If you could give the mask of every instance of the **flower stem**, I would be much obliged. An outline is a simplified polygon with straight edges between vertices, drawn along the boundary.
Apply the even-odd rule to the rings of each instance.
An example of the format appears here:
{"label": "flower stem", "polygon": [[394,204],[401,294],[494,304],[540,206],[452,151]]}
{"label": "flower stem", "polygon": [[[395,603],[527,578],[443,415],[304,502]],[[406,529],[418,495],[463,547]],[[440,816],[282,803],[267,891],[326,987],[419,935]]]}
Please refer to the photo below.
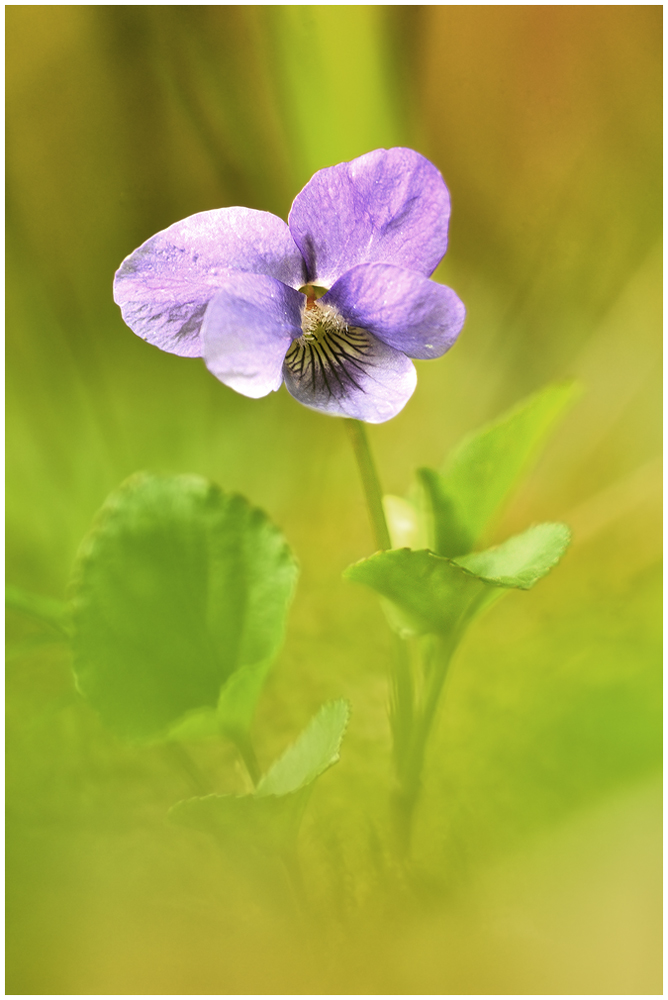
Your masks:
{"label": "flower stem", "polygon": [[345,423],[357,461],[376,543],[380,550],[391,549],[391,542],[383,508],[381,487],[371,453],[365,427],[362,422],[355,419],[345,418]]}
{"label": "flower stem", "polygon": [[[448,638],[435,639],[422,651],[427,654],[422,665],[420,691],[416,687],[409,651],[405,640],[396,637],[397,645],[394,668],[391,676],[390,715],[397,786],[393,799],[394,813],[399,853],[404,861],[409,855],[414,812],[420,794],[425,754],[450,660],[461,636],[461,631],[456,628]],[[381,487],[371,453],[364,424],[358,420],[346,418],[345,423],[357,460],[376,543],[380,550],[391,549],[391,541],[383,508]]]}
{"label": "flower stem", "polygon": [[461,631],[456,630],[447,638],[433,638],[428,649],[423,649],[423,677],[424,687],[420,705],[415,706],[410,730],[401,748],[401,756],[396,762],[398,785],[394,797],[394,809],[400,855],[407,857],[409,852],[414,811],[420,794],[426,749],[431,733],[450,661],[461,637]]}

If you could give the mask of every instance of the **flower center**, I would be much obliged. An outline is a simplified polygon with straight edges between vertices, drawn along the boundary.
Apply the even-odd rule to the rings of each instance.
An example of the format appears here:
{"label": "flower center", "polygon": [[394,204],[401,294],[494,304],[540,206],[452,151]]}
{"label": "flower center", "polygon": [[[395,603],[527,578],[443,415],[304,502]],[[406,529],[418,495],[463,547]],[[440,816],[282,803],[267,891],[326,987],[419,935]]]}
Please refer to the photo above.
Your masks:
{"label": "flower center", "polygon": [[320,401],[332,398],[340,399],[353,390],[363,391],[364,380],[370,367],[374,365],[372,358],[372,339],[366,331],[349,325],[335,307],[316,301],[325,291],[306,285],[301,290],[307,297],[302,316],[302,335],[293,341],[285,357],[284,376],[292,390],[298,390],[298,399],[306,395]]}
{"label": "flower center", "polygon": [[322,343],[332,336],[345,336],[348,330],[348,324],[336,309],[329,305],[322,305],[309,296],[302,314],[302,339],[309,343]]}

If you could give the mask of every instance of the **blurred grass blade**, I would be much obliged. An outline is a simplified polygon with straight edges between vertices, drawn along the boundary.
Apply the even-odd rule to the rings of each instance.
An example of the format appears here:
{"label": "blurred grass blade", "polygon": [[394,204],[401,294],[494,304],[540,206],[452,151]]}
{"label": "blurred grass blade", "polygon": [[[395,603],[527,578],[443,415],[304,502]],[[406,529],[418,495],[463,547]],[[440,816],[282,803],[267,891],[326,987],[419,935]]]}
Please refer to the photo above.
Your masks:
{"label": "blurred grass blade", "polygon": [[499,418],[465,438],[447,459],[440,474],[431,469],[419,469],[418,477],[426,495],[433,525],[433,547],[437,554],[453,558],[471,551],[520,478],[528,469],[558,418],[577,394],[578,387],[573,381],[550,385],[527,399]]}
{"label": "blurred grass blade", "polygon": [[400,142],[387,49],[386,12],[382,6],[277,5],[266,9],[275,53],[278,86],[283,98],[285,119],[300,165],[299,183],[303,185],[316,170],[352,158],[379,147],[396,145]]}
{"label": "blurred grass blade", "polygon": [[[79,554],[72,583],[75,671],[78,686],[109,726],[122,736],[140,739],[159,737],[190,711],[217,707],[221,687],[238,669],[271,662],[282,642],[287,612],[296,581],[297,565],[283,536],[262,512],[253,508],[242,497],[226,495],[211,482],[196,476],[163,477],[138,473],[108,498]],[[246,718],[252,713],[258,692],[257,684],[245,702]]]}
{"label": "blurred grass blade", "polygon": [[450,637],[459,634],[474,616],[505,590],[512,588],[529,589],[557,563],[569,543],[571,533],[564,524],[544,524],[535,526],[490,550],[453,560],[438,556],[429,551],[402,549],[379,553],[348,568],[344,574],[347,579],[367,585],[391,602],[390,623],[402,636],[433,634]]}
{"label": "blurred grass blade", "polygon": [[56,599],[34,594],[8,583],[5,592],[5,604],[6,608],[26,615],[58,631],[64,635],[69,637],[69,620],[67,604]]}

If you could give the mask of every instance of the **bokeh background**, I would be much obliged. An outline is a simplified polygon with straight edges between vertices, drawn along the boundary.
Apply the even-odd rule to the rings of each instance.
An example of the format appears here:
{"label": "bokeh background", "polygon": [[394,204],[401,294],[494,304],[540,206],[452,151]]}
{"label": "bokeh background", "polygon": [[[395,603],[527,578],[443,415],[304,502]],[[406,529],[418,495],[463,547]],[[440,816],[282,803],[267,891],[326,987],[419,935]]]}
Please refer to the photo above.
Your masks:
{"label": "bokeh background", "polygon": [[[340,764],[319,781],[302,834],[301,847],[314,914],[306,922],[201,836],[166,825],[166,809],[193,790],[164,750],[118,743],[74,692],[66,648],[47,644],[23,617],[8,614],[8,993],[660,993],[659,878],[660,824],[660,238],[661,6],[9,6],[6,10],[8,112],[7,563],[11,583],[62,599],[77,546],[106,495],[136,470],[201,473],[263,507],[284,531],[303,567],[286,642],[259,710],[255,734],[262,761],[272,760],[328,697],[349,697],[354,713]],[[354,464],[341,422],[301,408],[284,390],[254,402],[220,385],[198,360],[179,359],[146,345],[125,327],[111,297],[112,275],[122,259],[153,233],[194,212],[238,203],[286,216],[293,196],[316,169],[391,144],[413,146],[441,168],[453,199],[450,249],[436,276],[454,287],[468,307],[468,322],[454,351],[437,362],[420,362],[418,391],[399,418],[370,431],[386,492],[404,494],[417,465],[437,465],[462,435],[549,381],[575,376],[584,390],[489,541],[547,518],[571,523],[575,542],[561,566],[530,594],[511,594],[474,627],[456,658],[429,759],[414,848],[419,891],[403,888],[385,851],[390,770],[385,678],[391,640],[374,596],[341,580],[342,569],[374,548]],[[210,744],[188,748],[213,791],[239,791],[242,780],[229,750]]]}

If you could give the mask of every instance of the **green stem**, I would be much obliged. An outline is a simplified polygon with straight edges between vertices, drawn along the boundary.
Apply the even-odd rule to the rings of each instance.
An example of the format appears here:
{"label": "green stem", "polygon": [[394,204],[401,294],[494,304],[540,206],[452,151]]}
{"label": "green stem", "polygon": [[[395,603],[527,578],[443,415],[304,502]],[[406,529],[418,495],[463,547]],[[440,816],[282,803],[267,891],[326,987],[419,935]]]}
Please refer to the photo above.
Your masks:
{"label": "green stem", "polygon": [[413,816],[420,792],[426,749],[433,725],[450,661],[461,637],[461,631],[457,630],[449,639],[435,640],[436,645],[431,650],[431,663],[426,664],[424,701],[421,710],[416,710],[412,720],[412,728],[397,764],[398,787],[394,797],[394,811],[400,852],[405,856],[409,853]]}
{"label": "green stem", "polygon": [[414,688],[410,652],[408,642],[397,635],[395,644],[396,653],[391,681],[390,704],[390,723],[393,741],[393,751],[395,768],[398,774],[407,751],[414,723]]}
{"label": "green stem", "polygon": [[391,549],[391,542],[383,507],[381,487],[371,453],[365,427],[363,423],[355,419],[346,418],[344,422],[348,431],[358,465],[367,503],[368,510],[377,546],[381,550]]}
{"label": "green stem", "polygon": [[[397,652],[391,683],[390,720],[392,732],[394,757],[398,786],[394,799],[395,818],[400,852],[406,857],[409,850],[413,815],[419,794],[426,749],[449,663],[461,635],[457,628],[447,640],[437,640],[436,648],[431,650],[433,659],[423,672],[423,702],[421,708],[417,703],[413,672],[406,642],[397,638]],[[382,502],[382,491],[369,446],[365,425],[358,420],[346,419],[345,423],[356,456],[377,546],[381,550],[391,549],[391,542]]]}

